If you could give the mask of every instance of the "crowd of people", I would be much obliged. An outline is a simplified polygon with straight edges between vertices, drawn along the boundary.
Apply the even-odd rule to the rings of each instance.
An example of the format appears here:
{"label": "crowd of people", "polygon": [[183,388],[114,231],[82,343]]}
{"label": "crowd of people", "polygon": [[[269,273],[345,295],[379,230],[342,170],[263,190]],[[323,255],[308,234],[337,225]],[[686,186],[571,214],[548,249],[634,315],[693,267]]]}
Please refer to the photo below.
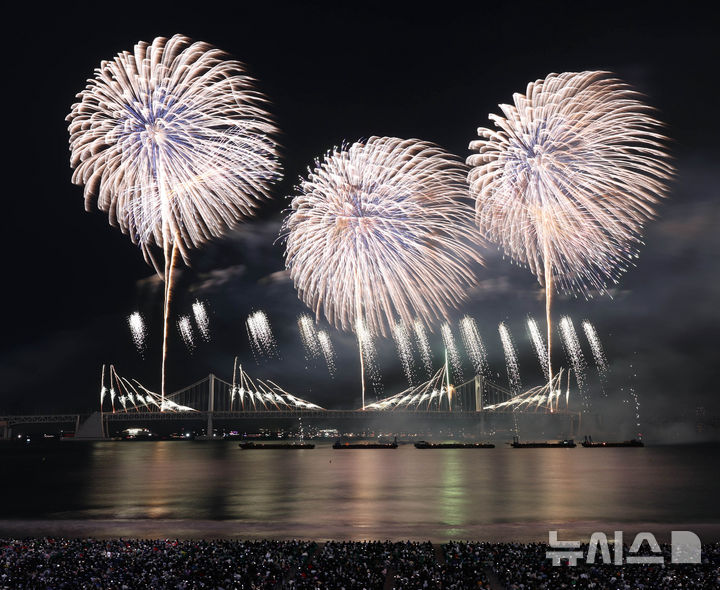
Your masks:
{"label": "crowd of people", "polygon": [[181,590],[198,588],[217,589],[245,588],[268,590],[283,587],[283,581],[303,564],[316,547],[314,543],[294,541],[243,541],[116,540],[64,539],[42,538],[44,539],[0,540],[0,589],[87,589],[128,590],[138,588],[169,588]]}
{"label": "crowd of people", "polygon": [[[493,544],[466,544],[466,550],[482,554],[503,587],[509,590],[551,590],[567,588],[601,590],[679,590],[690,589],[699,590],[720,588],[720,543],[705,544],[702,548],[702,564],[671,564],[671,547],[666,544],[660,545],[663,562],[655,564],[628,564],[626,560],[629,554],[627,544],[623,548],[623,565],[604,563],[598,554],[592,565],[578,559],[576,566],[570,566],[566,563],[555,567],[546,554],[550,548],[545,543],[505,543]],[[661,557],[646,548],[637,555]],[[587,557],[588,546],[583,544],[578,551]]]}
{"label": "crowd of people", "polygon": [[[704,544],[701,564],[672,564],[668,545],[661,545],[664,560],[662,564],[611,565],[598,560],[592,565],[579,560],[576,566],[555,565],[545,556],[549,546],[543,543],[483,543],[451,542],[438,547],[426,542],[328,542],[321,545],[299,541],[106,540],[42,538],[38,539],[0,539],[0,589],[88,589],[129,590],[137,588],[273,590],[283,588],[298,590],[383,590],[387,588],[441,590],[489,590],[572,589],[647,590],[720,588],[720,543]],[[587,546],[580,549],[586,555]]]}
{"label": "crowd of people", "polygon": [[392,557],[393,543],[389,542],[371,541],[367,542],[328,542],[309,559],[305,566],[300,569],[295,576],[288,580],[285,587],[300,590],[342,590],[383,589]]}

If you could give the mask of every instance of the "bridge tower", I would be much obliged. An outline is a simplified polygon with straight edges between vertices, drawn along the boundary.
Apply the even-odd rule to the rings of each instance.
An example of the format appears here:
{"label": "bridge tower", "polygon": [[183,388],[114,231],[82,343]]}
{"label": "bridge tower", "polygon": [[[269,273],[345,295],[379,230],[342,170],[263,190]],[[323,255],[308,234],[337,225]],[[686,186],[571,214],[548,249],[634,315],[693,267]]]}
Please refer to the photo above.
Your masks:
{"label": "bridge tower", "polygon": [[213,439],[213,419],[215,391],[215,376],[212,372],[209,376],[209,395],[208,399],[207,420],[207,424],[206,435],[209,439]]}

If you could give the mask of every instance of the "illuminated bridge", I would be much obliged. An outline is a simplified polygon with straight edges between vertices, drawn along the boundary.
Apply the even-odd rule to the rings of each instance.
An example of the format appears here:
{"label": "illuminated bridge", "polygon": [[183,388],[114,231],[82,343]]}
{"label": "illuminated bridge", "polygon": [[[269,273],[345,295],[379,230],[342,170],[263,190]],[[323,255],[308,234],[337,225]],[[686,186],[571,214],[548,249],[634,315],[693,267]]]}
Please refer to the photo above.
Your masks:
{"label": "illuminated bridge", "polygon": [[[560,390],[562,371],[553,379],[553,383],[517,394],[478,375],[471,380],[457,386],[450,385],[447,367],[443,367],[428,381],[367,405],[364,410],[329,410],[291,394],[272,381],[254,380],[238,366],[234,367],[232,383],[211,375],[162,398],[136,381],[124,378],[110,365],[107,375],[104,368],[100,396],[100,410],[84,420],[77,414],[49,415],[0,416],[0,436],[7,438],[14,426],[24,424],[48,424],[57,423],[74,424],[80,438],[105,438],[110,422],[183,421],[201,421],[206,423],[207,432],[212,434],[214,421],[236,421],[287,418],[333,419],[370,421],[385,417],[482,422],[490,414],[554,414],[570,417],[570,431],[576,430],[579,414],[567,411],[569,388],[564,395]],[[558,407],[564,397],[565,408]]]}

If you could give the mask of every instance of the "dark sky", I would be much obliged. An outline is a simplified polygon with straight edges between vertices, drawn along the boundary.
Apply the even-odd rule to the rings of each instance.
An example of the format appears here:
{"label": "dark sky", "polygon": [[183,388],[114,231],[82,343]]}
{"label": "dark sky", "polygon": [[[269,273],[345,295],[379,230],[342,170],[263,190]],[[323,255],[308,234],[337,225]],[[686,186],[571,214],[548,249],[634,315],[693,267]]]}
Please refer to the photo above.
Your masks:
{"label": "dark sky", "polygon": [[[464,158],[477,127],[489,125],[487,116],[532,81],[551,72],[610,69],[645,94],[667,126],[678,175],[656,221],[650,223],[637,268],[628,271],[613,299],[557,299],[556,315],[570,314],[577,327],[585,317],[595,322],[611,363],[610,390],[621,405],[620,388],[635,387],[648,419],[694,412],[697,404],[718,412],[717,389],[720,326],[718,261],[720,227],[718,122],[717,35],[708,17],[681,4],[675,12],[659,11],[661,4],[570,3],[566,5],[474,2],[465,7],[442,1],[429,12],[416,3],[406,8],[348,8],[291,4],[238,2],[224,8],[196,3],[192,11],[177,5],[114,3],[56,8],[54,13],[32,8],[5,28],[5,212],[2,216],[3,313],[0,361],[0,411],[44,411],[94,408],[101,364],[113,362],[120,373],[158,389],[161,318],[157,279],[128,238],[108,225],[105,213],[84,211],[82,188],[72,185],[65,115],[99,62],[143,40],[180,33],[216,45],[247,64],[268,97],[282,133],[284,180],[258,218],[192,255],[192,267],[181,272],[173,314],[188,314],[196,297],[204,301],[211,315],[212,339],[190,354],[173,330],[169,359],[170,391],[212,372],[229,379],[235,353],[253,374],[277,379],[289,390],[330,407],[357,407],[359,400],[357,353],[352,336],[331,330],[341,371],[332,382],[321,364],[306,363],[294,321],[304,309],[283,269],[282,245],[275,243],[288,194],[313,160],[338,143],[378,134],[431,140]],[[524,385],[538,385],[542,378],[524,327],[528,313],[541,320],[544,309],[538,284],[529,271],[510,265],[492,250],[476,291],[454,319],[468,313],[477,319],[500,383],[506,379],[496,324],[504,319],[514,333]],[[243,321],[253,309],[266,309],[276,335],[282,360],[256,363],[249,349]],[[379,343],[384,392],[393,393],[405,386],[392,341]],[[149,322],[148,347],[143,357],[134,348],[126,322],[127,314],[140,309]],[[437,330],[432,342],[439,363],[442,347]],[[598,389],[590,366],[591,388]]]}

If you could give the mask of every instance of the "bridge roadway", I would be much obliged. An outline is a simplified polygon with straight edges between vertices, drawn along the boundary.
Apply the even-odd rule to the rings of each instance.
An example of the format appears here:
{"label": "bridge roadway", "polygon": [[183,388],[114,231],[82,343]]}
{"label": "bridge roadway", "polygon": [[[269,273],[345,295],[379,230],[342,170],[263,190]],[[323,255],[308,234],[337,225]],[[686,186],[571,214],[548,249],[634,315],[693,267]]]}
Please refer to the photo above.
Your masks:
{"label": "bridge roadway", "polygon": [[[109,421],[157,420],[206,420],[209,414],[215,419],[305,418],[315,418],[364,419],[390,416],[441,419],[475,419],[500,414],[512,414],[512,411],[493,410],[479,411],[464,411],[374,410],[264,410],[262,411],[223,411],[153,412],[143,411],[103,412],[103,419]],[[89,415],[85,413],[74,413],[72,414],[52,414],[0,415],[0,426],[7,425],[50,423],[73,423]],[[577,414],[573,412],[557,411],[556,415],[568,416]],[[518,414],[550,414],[546,412],[514,412]]]}

